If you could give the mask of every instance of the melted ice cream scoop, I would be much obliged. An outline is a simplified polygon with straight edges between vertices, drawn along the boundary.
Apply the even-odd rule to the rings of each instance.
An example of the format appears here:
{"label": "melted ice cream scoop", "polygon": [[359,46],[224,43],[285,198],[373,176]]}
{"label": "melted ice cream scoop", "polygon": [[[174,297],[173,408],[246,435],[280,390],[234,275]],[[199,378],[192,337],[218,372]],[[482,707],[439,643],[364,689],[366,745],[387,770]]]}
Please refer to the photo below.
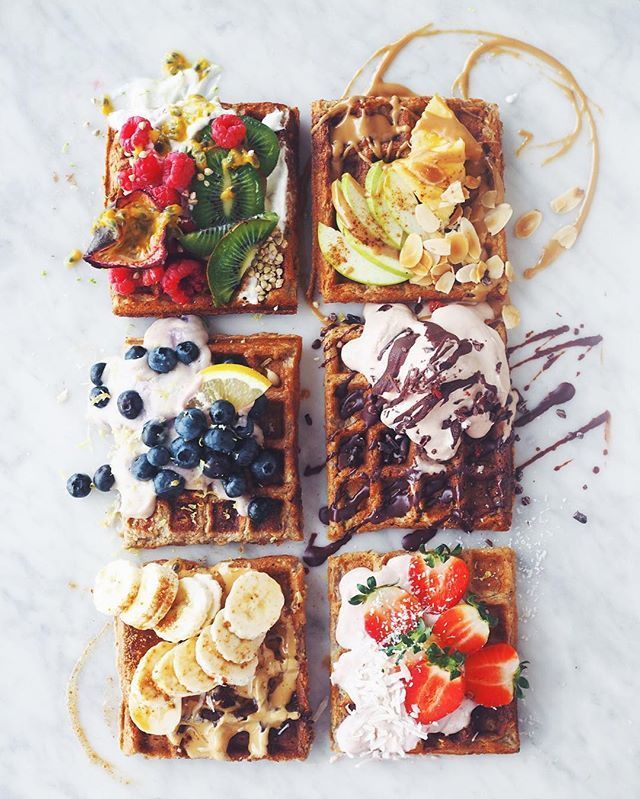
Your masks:
{"label": "melted ice cream scoop", "polygon": [[419,319],[404,305],[368,305],[364,309],[365,322],[362,335],[344,345],[340,356],[347,367],[364,375],[371,385],[373,394],[379,398],[380,420],[398,433],[404,433],[420,447],[423,459],[436,465],[451,460],[459,447],[463,432],[473,438],[483,438],[496,425],[499,436],[504,440],[510,433],[513,401],[505,346],[498,333],[484,322],[491,315],[488,306],[447,305],[436,309],[428,319]]}

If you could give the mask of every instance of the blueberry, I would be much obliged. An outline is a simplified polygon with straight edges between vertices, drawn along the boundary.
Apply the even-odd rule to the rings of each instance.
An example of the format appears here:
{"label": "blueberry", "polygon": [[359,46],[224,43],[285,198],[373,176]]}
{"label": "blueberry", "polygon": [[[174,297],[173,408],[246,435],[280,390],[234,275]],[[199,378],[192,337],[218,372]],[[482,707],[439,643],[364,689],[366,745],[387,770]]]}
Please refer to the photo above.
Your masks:
{"label": "blueberry", "polygon": [[99,491],[106,492],[110,491],[116,481],[109,464],[106,464],[99,467],[96,471],[93,477],[93,484]]}
{"label": "blueberry", "polygon": [[145,453],[136,456],[131,464],[130,469],[131,474],[138,480],[145,481],[152,479],[157,473],[158,469],[149,462]]}
{"label": "blueberry", "polygon": [[260,448],[255,439],[249,438],[242,441],[233,454],[234,459],[236,464],[241,467],[249,466],[256,458],[260,452]]}
{"label": "blueberry", "polygon": [[206,460],[203,470],[205,476],[212,479],[222,479],[227,477],[231,472],[233,467],[231,458],[227,454],[221,453],[212,453]]}
{"label": "blueberry", "polygon": [[167,465],[171,458],[171,453],[165,446],[157,445],[158,446],[151,447],[146,454],[149,462],[156,467],[162,467]]}
{"label": "blueberry", "polygon": [[249,412],[249,417],[255,420],[261,418],[264,414],[266,410],[268,404],[268,400],[264,394],[261,395],[255,400],[253,405]]}
{"label": "blueberry", "polygon": [[142,410],[143,406],[143,401],[139,393],[133,390],[127,390],[118,396],[117,404],[119,412],[126,418],[131,420],[137,418]]}
{"label": "blueberry", "polygon": [[255,427],[254,423],[252,419],[247,417],[244,421],[244,424],[237,425],[234,429],[235,434],[240,438],[249,438],[253,435]]}
{"label": "blueberry", "polygon": [[178,344],[175,350],[178,360],[184,364],[190,364],[198,358],[200,354],[200,348],[192,341],[186,341]]}
{"label": "blueberry", "polygon": [[180,413],[175,422],[175,430],[177,434],[187,441],[190,441],[201,437],[208,427],[208,421],[204,412],[196,408],[190,408]]}
{"label": "blueberry", "polygon": [[277,456],[272,450],[263,450],[256,458],[251,465],[251,471],[253,475],[259,483],[266,484],[271,483],[278,479],[280,470]]}
{"label": "blueberry", "polygon": [[96,386],[100,386],[102,383],[102,377],[106,362],[99,362],[92,365],[90,371],[90,379],[92,383]]}
{"label": "blueberry", "polygon": [[223,425],[232,425],[236,418],[236,413],[234,405],[226,400],[216,400],[212,405],[210,409],[210,415],[214,424]]}
{"label": "blueberry", "polygon": [[185,485],[185,481],[183,477],[174,471],[169,469],[162,469],[154,478],[154,486],[155,492],[159,497],[170,498],[176,496],[181,492]]}
{"label": "blueberry", "polygon": [[171,443],[170,449],[172,458],[175,464],[183,468],[195,468],[199,463],[201,459],[201,449],[195,442],[188,442],[181,438],[176,438]]}
{"label": "blueberry", "polygon": [[230,454],[234,450],[237,440],[235,435],[229,428],[219,427],[213,427],[206,431],[203,437],[203,442],[205,446],[215,452],[221,452]]}
{"label": "blueberry", "polygon": [[242,496],[248,489],[246,478],[241,474],[236,473],[231,475],[223,481],[223,487],[225,492],[229,498],[236,498]]}
{"label": "blueberry", "polygon": [[174,350],[168,347],[158,347],[149,351],[147,358],[149,367],[153,370],[159,373],[167,373],[173,370],[176,366],[178,361],[176,353]]}
{"label": "blueberry", "polygon": [[98,408],[103,408],[109,403],[111,396],[107,387],[102,385],[92,387],[90,394],[90,404]]}
{"label": "blueberry", "polygon": [[161,444],[166,440],[167,432],[164,423],[156,420],[151,420],[146,422],[143,428],[141,437],[144,444],[151,447]]}
{"label": "blueberry", "polygon": [[130,360],[139,359],[145,356],[147,352],[146,348],[142,346],[138,345],[134,345],[127,350],[124,356],[124,360]]}
{"label": "blueberry", "polygon": [[68,479],[66,484],[67,490],[72,497],[77,498],[82,498],[88,495],[91,490],[91,479],[88,474],[79,473],[74,474]]}
{"label": "blueberry", "polygon": [[248,505],[247,512],[250,519],[254,524],[260,524],[269,516],[275,507],[275,503],[269,497],[260,497],[258,496],[251,499]]}

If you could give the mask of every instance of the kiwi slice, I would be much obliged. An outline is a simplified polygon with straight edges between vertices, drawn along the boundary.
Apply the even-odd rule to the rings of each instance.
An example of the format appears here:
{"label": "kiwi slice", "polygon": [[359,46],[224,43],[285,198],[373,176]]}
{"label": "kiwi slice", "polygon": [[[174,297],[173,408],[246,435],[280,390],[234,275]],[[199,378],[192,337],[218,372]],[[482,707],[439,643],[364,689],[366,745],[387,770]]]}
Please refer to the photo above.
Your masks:
{"label": "kiwi slice", "polygon": [[266,177],[272,172],[276,165],[279,157],[280,149],[280,144],[276,133],[263,123],[248,115],[243,115],[241,118],[246,128],[247,149],[252,149],[258,157],[260,165],[260,172]]}
{"label": "kiwi slice", "polygon": [[199,258],[207,259],[211,254],[222,237],[233,227],[232,223],[210,227],[180,235],[178,238],[184,249]]}
{"label": "kiwi slice", "polygon": [[264,212],[265,182],[258,171],[248,163],[236,168],[231,168],[226,157],[228,152],[220,147],[207,153],[207,164],[212,173],[201,180],[195,179],[190,189],[195,192],[197,202],[192,211],[192,217],[196,225],[200,229],[236,222]]}
{"label": "kiwi slice", "polygon": [[230,301],[243,276],[252,263],[259,246],[273,231],[278,221],[278,215],[274,212],[267,212],[242,221],[233,226],[219,241],[209,258],[207,266],[207,276],[210,289],[216,305],[224,305]]}

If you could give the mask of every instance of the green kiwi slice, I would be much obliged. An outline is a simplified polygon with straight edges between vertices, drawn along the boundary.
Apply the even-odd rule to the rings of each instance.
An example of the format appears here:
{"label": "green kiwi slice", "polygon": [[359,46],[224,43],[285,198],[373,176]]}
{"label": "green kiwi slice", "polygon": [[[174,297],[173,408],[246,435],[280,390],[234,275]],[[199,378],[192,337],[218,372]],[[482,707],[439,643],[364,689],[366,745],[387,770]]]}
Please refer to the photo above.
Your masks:
{"label": "green kiwi slice", "polygon": [[259,246],[273,231],[278,221],[278,215],[273,212],[267,212],[239,222],[235,225],[222,237],[209,257],[207,268],[207,276],[210,289],[216,306],[227,304],[240,284],[242,277],[251,265]]}
{"label": "green kiwi slice", "polygon": [[199,258],[208,259],[218,243],[225,234],[233,227],[233,223],[218,225],[180,235],[178,239],[185,250]]}
{"label": "green kiwi slice", "polygon": [[203,180],[195,179],[191,187],[197,201],[192,212],[193,221],[199,229],[228,224],[251,217],[264,211],[265,186],[263,176],[248,163],[234,169],[229,165],[226,150],[218,148],[207,153],[207,165],[211,171],[211,175],[205,175]]}
{"label": "green kiwi slice", "polygon": [[280,149],[280,144],[276,133],[263,123],[248,115],[243,115],[241,118],[246,128],[247,149],[252,149],[258,157],[260,166],[260,172],[266,177],[272,172],[276,165],[279,157]]}

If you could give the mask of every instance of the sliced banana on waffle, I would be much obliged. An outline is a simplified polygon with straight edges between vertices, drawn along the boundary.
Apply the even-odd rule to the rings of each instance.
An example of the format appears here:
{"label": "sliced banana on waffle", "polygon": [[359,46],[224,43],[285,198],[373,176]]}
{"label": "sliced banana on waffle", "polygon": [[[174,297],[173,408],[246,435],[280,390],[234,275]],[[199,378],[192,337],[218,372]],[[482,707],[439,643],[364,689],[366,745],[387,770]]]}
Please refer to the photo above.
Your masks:
{"label": "sliced banana on waffle", "polygon": [[193,576],[193,578],[207,587],[212,596],[212,603],[207,617],[203,626],[210,624],[220,609],[222,604],[222,589],[220,584],[210,573],[200,572],[196,572]]}
{"label": "sliced banana on waffle", "polygon": [[234,663],[225,659],[217,648],[212,635],[212,625],[203,629],[196,640],[195,653],[198,663],[204,672],[211,675],[217,684],[221,683],[230,685],[241,686],[249,685],[253,680],[259,659],[255,656],[250,660],[241,664]]}
{"label": "sliced banana on waffle", "polygon": [[183,697],[193,695],[193,692],[181,683],[176,674],[174,663],[175,647],[167,651],[155,664],[152,671],[152,677],[159,689],[163,691],[168,695],[172,697]]}
{"label": "sliced banana on waffle", "polygon": [[254,570],[250,570],[238,577],[233,584],[226,600],[223,613],[230,630],[240,638],[251,640],[265,634],[278,620],[284,604],[284,597],[280,585],[271,577],[265,573]]}
{"label": "sliced banana on waffle", "polygon": [[95,606],[99,612],[111,615],[117,615],[129,608],[137,596],[141,579],[141,568],[135,564],[125,560],[117,560],[108,564],[98,572],[94,583],[93,598]]}
{"label": "sliced banana on waffle", "polygon": [[255,657],[264,639],[264,634],[252,639],[243,639],[234,634],[230,629],[223,612],[218,612],[211,626],[210,634],[217,650],[225,660],[238,664],[246,663]]}
{"label": "sliced banana on waffle", "polygon": [[172,698],[159,687],[152,676],[153,671],[157,663],[175,647],[172,643],[161,642],[147,651],[138,664],[133,676],[130,688],[128,703],[130,717],[136,726],[145,733],[157,735],[167,735],[172,733],[180,723],[182,712],[182,701],[178,698]]}
{"label": "sliced banana on waffle", "polygon": [[215,677],[204,671],[196,657],[196,638],[192,638],[176,646],[173,661],[175,673],[180,683],[194,695],[212,690],[219,682]]}
{"label": "sliced banana on waffle", "polygon": [[169,610],[175,599],[178,590],[179,580],[176,574],[169,566],[152,562],[145,565],[142,570],[139,590],[134,601],[120,616],[121,620],[130,626],[142,630],[153,629]]}
{"label": "sliced banana on waffle", "polygon": [[168,611],[154,627],[156,634],[162,639],[176,643],[196,635],[206,623],[209,617],[214,598],[212,591],[208,585],[192,576],[180,578],[177,592],[173,603]]}

